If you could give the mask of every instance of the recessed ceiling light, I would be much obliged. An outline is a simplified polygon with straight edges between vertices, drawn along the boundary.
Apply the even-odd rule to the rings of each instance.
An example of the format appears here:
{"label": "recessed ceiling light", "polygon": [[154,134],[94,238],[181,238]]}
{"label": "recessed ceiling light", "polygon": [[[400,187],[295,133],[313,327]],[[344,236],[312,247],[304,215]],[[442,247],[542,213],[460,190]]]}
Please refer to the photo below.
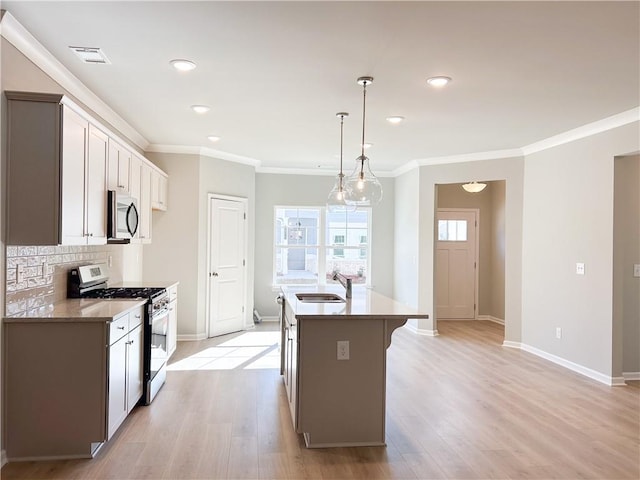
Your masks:
{"label": "recessed ceiling light", "polygon": [[182,59],[175,59],[170,61],[170,63],[176,70],[181,71],[188,71],[192,70],[196,68],[196,64],[193,62],[188,60]]}
{"label": "recessed ceiling light", "polygon": [[97,64],[109,64],[111,63],[101,49],[96,47],[82,47],[68,46],[82,61],[86,63]]}
{"label": "recessed ceiling light", "polygon": [[446,85],[452,80],[450,77],[442,76],[436,76],[427,79],[427,83],[432,86],[437,87],[442,87]]}
{"label": "recessed ceiling light", "polygon": [[390,116],[385,119],[390,123],[395,124],[401,123],[405,118],[401,116]]}
{"label": "recessed ceiling light", "polygon": [[220,140],[220,137],[211,135],[211,136],[206,137],[212,142],[216,142]]}
{"label": "recessed ceiling light", "polygon": [[364,149],[367,149],[373,146],[373,144],[371,143],[366,143],[362,144],[362,146]]}
{"label": "recessed ceiling light", "polygon": [[203,114],[209,111],[210,109],[211,108],[205,105],[192,105],[191,107],[196,113]]}

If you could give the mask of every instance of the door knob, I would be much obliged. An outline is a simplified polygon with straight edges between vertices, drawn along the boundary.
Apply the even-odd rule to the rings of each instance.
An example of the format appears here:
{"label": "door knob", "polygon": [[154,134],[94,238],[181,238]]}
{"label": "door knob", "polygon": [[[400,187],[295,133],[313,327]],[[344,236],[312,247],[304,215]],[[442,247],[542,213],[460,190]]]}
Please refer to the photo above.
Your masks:
{"label": "door knob", "polygon": [[209,276],[214,277],[218,277],[218,273],[217,272],[213,272],[209,274],[211,275]]}

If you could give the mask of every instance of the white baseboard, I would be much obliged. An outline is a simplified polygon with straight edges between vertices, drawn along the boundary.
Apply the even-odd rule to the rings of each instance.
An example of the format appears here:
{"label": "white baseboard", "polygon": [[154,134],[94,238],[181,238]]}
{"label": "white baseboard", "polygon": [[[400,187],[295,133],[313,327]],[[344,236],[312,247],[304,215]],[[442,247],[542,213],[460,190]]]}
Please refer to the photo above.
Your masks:
{"label": "white baseboard", "polygon": [[277,316],[261,316],[262,322],[279,322],[279,317]]}
{"label": "white baseboard", "polygon": [[623,372],[622,375],[625,381],[636,381],[640,380],[640,372]]}
{"label": "white baseboard", "polygon": [[478,315],[478,320],[490,321],[498,324],[505,325],[505,323],[504,319],[497,318],[490,315]]}
{"label": "white baseboard", "polygon": [[201,333],[197,334],[181,334],[177,336],[177,341],[181,342],[192,341],[198,341],[206,339],[207,337],[206,333]]}
{"label": "white baseboard", "polygon": [[3,448],[0,453],[0,468],[1,468],[7,463],[7,459],[6,452]]}
{"label": "white baseboard", "polygon": [[575,372],[609,386],[622,386],[626,385],[624,377],[611,377],[591,369],[539,349],[523,343],[507,341],[504,341],[502,346],[510,348],[517,348],[557,364]]}
{"label": "white baseboard", "polygon": [[419,335],[428,336],[434,337],[439,335],[437,329],[435,330],[420,329],[413,325],[414,324],[406,323],[403,327],[408,329],[412,332]]}

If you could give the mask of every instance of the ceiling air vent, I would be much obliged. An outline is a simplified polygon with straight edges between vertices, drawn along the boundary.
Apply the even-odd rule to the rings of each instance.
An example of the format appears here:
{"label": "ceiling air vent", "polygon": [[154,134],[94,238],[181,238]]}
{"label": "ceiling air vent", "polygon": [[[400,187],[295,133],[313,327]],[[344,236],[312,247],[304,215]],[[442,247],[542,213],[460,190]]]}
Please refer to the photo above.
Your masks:
{"label": "ceiling air vent", "polygon": [[69,47],[83,62],[91,64],[109,64],[111,63],[103,52],[100,48],[88,47],[77,47],[71,46]]}

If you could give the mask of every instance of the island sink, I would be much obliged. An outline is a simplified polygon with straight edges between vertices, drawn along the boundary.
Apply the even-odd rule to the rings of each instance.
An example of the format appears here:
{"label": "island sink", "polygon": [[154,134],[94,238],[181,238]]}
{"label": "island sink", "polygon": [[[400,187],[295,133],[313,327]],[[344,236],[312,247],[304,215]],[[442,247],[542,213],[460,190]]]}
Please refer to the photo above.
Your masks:
{"label": "island sink", "polygon": [[305,303],[344,303],[345,301],[343,298],[336,294],[330,293],[317,293],[296,293],[296,296],[299,301]]}

